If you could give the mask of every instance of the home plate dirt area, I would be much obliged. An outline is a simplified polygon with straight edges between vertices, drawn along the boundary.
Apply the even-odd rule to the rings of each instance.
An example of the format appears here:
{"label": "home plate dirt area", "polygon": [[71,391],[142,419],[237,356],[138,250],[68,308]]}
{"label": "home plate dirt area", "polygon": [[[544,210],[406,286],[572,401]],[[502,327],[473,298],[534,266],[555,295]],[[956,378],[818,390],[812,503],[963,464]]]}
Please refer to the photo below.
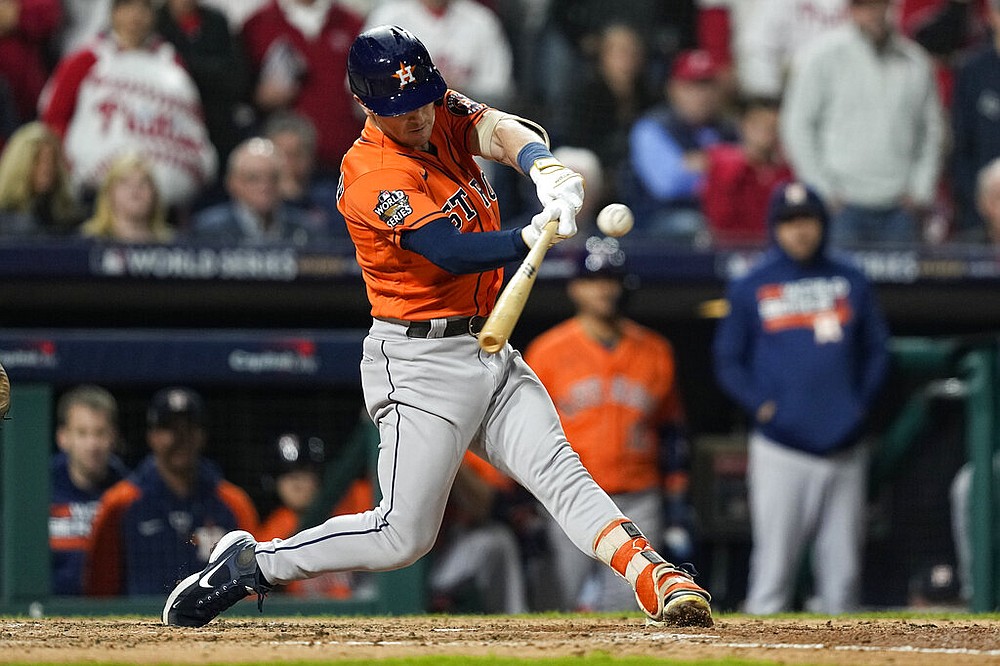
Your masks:
{"label": "home plate dirt area", "polygon": [[151,618],[120,619],[90,618],[0,618],[0,663],[71,663],[174,664],[301,661],[372,660],[396,657],[447,655],[490,655],[524,658],[586,655],[600,653],[698,661],[725,658],[750,659],[789,664],[928,664],[1000,664],[1000,621],[992,619],[783,619],[718,618],[714,629],[649,627],[637,615],[540,617],[450,616],[269,618],[265,615],[258,618],[220,618],[200,630],[166,627]]}

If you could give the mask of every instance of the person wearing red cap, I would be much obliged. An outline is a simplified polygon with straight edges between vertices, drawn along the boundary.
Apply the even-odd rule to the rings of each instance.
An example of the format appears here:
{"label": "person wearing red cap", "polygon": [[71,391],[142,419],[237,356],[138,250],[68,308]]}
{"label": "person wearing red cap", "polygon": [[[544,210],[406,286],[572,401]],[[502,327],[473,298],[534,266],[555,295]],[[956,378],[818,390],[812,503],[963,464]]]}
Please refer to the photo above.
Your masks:
{"label": "person wearing red cap", "polygon": [[623,200],[635,211],[637,231],[688,244],[707,241],[706,225],[701,209],[701,198],[708,148],[721,142],[736,142],[737,130],[721,115],[725,95],[719,78],[721,65],[707,50],[692,50],[680,53],[673,62],[664,90],[666,100],[637,120],[630,133],[627,181],[622,192]]}

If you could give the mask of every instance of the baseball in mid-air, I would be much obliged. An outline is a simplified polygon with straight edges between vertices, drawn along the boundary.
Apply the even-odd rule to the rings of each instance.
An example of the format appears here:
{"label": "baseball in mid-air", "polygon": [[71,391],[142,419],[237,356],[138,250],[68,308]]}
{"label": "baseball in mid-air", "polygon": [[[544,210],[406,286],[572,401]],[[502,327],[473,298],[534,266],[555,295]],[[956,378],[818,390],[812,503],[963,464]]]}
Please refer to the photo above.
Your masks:
{"label": "baseball in mid-air", "polygon": [[628,206],[620,203],[611,203],[600,210],[596,218],[596,223],[599,230],[608,237],[620,237],[626,234],[632,229],[634,222],[634,217],[632,212]]}

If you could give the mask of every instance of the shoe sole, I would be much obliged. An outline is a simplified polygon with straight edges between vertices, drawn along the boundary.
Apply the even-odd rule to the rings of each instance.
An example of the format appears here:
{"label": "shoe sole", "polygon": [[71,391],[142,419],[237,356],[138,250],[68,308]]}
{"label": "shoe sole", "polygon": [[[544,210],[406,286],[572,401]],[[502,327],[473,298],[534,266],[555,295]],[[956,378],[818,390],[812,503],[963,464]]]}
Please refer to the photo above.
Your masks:
{"label": "shoe sole", "polygon": [[[190,575],[177,584],[166,600],[161,616],[162,624],[170,626],[168,616],[172,606],[181,593],[197,581],[204,572],[204,569]],[[212,550],[205,568],[217,562],[222,553],[235,543],[246,537],[253,538],[247,531],[235,531],[225,534]]]}
{"label": "shoe sole", "polygon": [[709,602],[700,595],[691,594],[681,596],[670,603],[664,611],[663,619],[659,621],[650,620],[649,624],[677,627],[713,627],[714,623]]}

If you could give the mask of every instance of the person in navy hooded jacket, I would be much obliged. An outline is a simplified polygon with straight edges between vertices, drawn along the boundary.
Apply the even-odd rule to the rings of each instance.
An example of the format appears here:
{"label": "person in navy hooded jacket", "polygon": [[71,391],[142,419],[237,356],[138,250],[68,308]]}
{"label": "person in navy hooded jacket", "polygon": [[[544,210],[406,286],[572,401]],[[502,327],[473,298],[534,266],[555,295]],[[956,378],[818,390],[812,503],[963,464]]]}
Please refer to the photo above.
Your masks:
{"label": "person in navy hooded jacket", "polygon": [[748,482],[753,544],[745,612],[770,615],[790,608],[804,551],[811,544],[817,612],[842,613],[856,606],[858,599],[869,451],[863,440],[866,417],[888,370],[888,329],[870,284],[858,268],[825,254],[828,220],[827,208],[814,190],[796,181],[777,187],[770,200],[768,214],[772,246],[748,274],[731,282],[727,292],[729,311],[717,329],[714,345],[715,372],[721,388],[746,411],[752,420],[749,448]]}

